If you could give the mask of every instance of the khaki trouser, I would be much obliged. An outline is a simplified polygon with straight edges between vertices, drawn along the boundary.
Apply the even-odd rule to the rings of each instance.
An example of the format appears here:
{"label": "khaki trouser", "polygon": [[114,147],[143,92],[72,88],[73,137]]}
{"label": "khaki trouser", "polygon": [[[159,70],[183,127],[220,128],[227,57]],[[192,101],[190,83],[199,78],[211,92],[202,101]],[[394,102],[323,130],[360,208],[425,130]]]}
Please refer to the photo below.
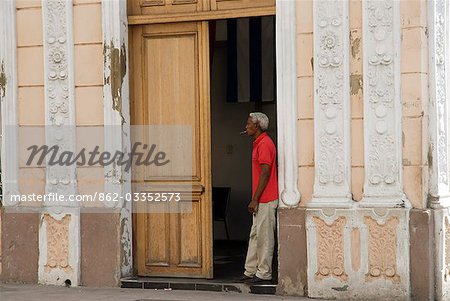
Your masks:
{"label": "khaki trouser", "polygon": [[278,200],[267,203],[259,203],[257,213],[253,217],[253,222],[250,233],[248,250],[245,265],[245,270],[244,274],[249,277],[256,276],[261,279],[268,280],[272,280],[272,261],[275,243],[276,217],[276,209],[278,205]]}

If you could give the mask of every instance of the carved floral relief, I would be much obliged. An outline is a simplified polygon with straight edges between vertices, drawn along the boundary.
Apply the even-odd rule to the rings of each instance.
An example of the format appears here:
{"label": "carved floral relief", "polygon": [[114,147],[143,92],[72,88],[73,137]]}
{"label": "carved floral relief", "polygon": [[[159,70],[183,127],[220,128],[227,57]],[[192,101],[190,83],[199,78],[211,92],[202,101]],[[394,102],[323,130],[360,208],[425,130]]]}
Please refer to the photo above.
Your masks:
{"label": "carved floral relief", "polygon": [[69,265],[69,224],[71,219],[71,215],[66,215],[60,220],[55,219],[48,214],[44,214],[44,222],[46,223],[47,239],[47,262],[45,268],[47,272],[54,268],[59,268],[64,270],[67,272],[71,271],[71,267]]}
{"label": "carved floral relief", "polygon": [[435,64],[436,72],[435,76],[437,117],[438,117],[437,124],[437,141],[439,169],[439,182],[448,185],[448,162],[447,153],[448,149],[447,114],[447,98],[446,100],[447,90],[446,57],[446,37],[445,35],[447,23],[446,25],[444,14],[446,10],[445,7],[445,0],[437,0],[435,6],[436,4],[435,33],[435,45],[436,59]]}
{"label": "carved floral relief", "polygon": [[[44,11],[44,33],[46,64],[45,77],[46,75],[46,95],[47,117],[46,127],[47,143],[50,146],[57,145],[61,152],[71,150],[73,142],[71,140],[73,136],[70,127],[71,124],[69,107],[74,100],[73,93],[73,84],[70,80],[69,67],[69,47],[74,47],[67,43],[69,34],[67,21],[68,23],[67,11],[73,9],[71,1],[61,0],[46,0],[43,7]],[[70,184],[74,180],[71,172],[66,171],[68,167],[53,166],[48,168],[48,187],[52,190],[62,188]]]}
{"label": "carved floral relief", "polygon": [[367,81],[365,94],[368,116],[365,116],[366,122],[375,125],[368,128],[368,134],[370,146],[368,153],[368,180],[371,186],[382,185],[394,185],[398,183],[398,171],[399,165],[397,152],[398,144],[398,135],[395,131],[395,122],[399,122],[395,117],[395,113],[396,109],[395,102],[400,100],[396,99],[395,71],[394,67],[395,49],[395,42],[393,30],[394,14],[393,0],[377,1],[366,1],[366,12],[367,16],[366,25],[368,29],[367,46],[365,50],[368,61],[365,79]]}
{"label": "carved floral relief", "polygon": [[314,221],[316,225],[317,237],[317,253],[318,269],[315,275],[318,280],[328,277],[334,277],[344,281],[348,280],[348,276],[345,271],[344,262],[344,227],[346,223],[346,217],[340,217],[330,225],[318,217],[314,215]]}
{"label": "carved floral relief", "polygon": [[346,48],[344,44],[343,29],[343,1],[319,1],[315,4],[317,21],[316,26],[316,31],[319,36],[315,55],[318,62],[315,72],[316,74],[316,88],[320,111],[317,123],[317,134],[319,138],[317,163],[318,165],[318,185],[324,185],[332,184],[340,186],[345,184],[346,168],[345,156],[344,125],[344,121],[345,97],[343,87],[346,81],[344,63],[344,52]]}
{"label": "carved floral relief", "polygon": [[380,224],[374,219],[372,217],[366,216],[364,222],[368,228],[368,260],[369,270],[365,277],[368,282],[380,278],[384,278],[396,283],[400,282],[400,278],[397,272],[397,267],[396,263],[397,259],[397,228],[399,221],[397,217],[392,217],[387,220],[385,224]]}

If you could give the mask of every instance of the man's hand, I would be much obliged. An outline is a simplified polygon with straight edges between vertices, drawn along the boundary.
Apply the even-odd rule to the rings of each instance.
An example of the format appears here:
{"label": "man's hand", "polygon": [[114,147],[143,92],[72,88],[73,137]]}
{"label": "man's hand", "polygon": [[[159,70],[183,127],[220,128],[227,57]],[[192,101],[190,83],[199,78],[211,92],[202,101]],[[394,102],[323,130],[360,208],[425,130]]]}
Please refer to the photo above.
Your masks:
{"label": "man's hand", "polygon": [[257,212],[258,208],[258,201],[253,200],[249,203],[248,208],[248,212],[251,213],[255,214]]}

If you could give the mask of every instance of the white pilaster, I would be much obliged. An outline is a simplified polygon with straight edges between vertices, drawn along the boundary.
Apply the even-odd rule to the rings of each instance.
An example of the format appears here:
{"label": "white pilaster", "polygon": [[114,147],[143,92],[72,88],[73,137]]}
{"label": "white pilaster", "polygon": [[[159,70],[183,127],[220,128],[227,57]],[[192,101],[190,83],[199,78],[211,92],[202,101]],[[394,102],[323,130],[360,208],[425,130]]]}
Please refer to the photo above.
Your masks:
{"label": "white pilaster", "polygon": [[278,138],[278,176],[280,196],[280,207],[293,207],[298,206],[300,199],[300,193],[298,190],[298,177],[297,122],[297,101],[296,44],[297,40],[296,29],[296,1],[288,0],[277,0],[276,3],[277,10],[276,15],[276,48],[277,86],[277,118],[278,122],[277,126]]}
{"label": "white pilaster", "polygon": [[321,0],[313,2],[314,22],[314,100],[315,173],[314,194],[313,198],[308,207],[352,207],[351,190],[351,140],[350,121],[351,115],[349,83],[350,78],[349,45],[349,9],[347,1],[335,0]]}
{"label": "white pilaster", "polygon": [[[71,151],[75,152],[75,122],[74,71],[73,36],[73,8],[72,1],[68,0],[43,0],[42,5],[43,18],[44,58],[45,98],[46,132],[46,143],[50,146],[56,145],[60,147],[60,152],[67,151]],[[55,192],[63,195],[76,194],[76,164],[68,166],[51,166],[47,165],[46,172],[46,193]]]}
{"label": "white pilaster", "polygon": [[365,179],[363,200],[358,204],[362,207],[410,207],[409,202],[403,193],[402,164],[402,106],[400,88],[400,37],[401,33],[400,22],[400,1],[392,0],[384,1],[368,0],[363,2],[364,70],[364,140],[365,162]]}
{"label": "white pilaster", "polygon": [[430,147],[432,160],[430,166],[429,193],[431,198],[429,203],[432,208],[442,208],[450,206],[449,178],[448,165],[448,102],[449,58],[449,49],[448,45],[449,41],[449,5],[448,1],[442,0],[429,1],[428,10],[429,14],[428,18],[429,46],[429,91],[430,95],[429,110],[429,115]]}
{"label": "white pilaster", "polygon": [[[125,0],[102,0],[102,18],[104,53],[104,85],[103,90],[104,112],[104,132],[105,150],[112,152],[121,151],[128,154],[130,147],[130,127],[128,67],[128,26]],[[131,216],[132,206],[130,202],[112,202],[112,206],[120,209],[121,217],[120,239],[122,251],[121,266],[121,276],[129,276],[132,272],[132,221]],[[105,166],[105,193],[116,193],[124,199],[126,194],[131,192],[131,176],[130,171],[125,171],[117,164]]]}
{"label": "white pilaster", "polygon": [[17,51],[16,34],[16,0],[0,1],[0,90],[1,112],[1,138],[1,166],[2,188],[3,192],[2,203],[3,206],[11,206],[19,204],[12,199],[10,195],[19,195],[18,180],[18,174],[19,170],[18,157],[19,153],[18,148],[17,100],[17,59],[16,55]]}
{"label": "white pilaster", "polygon": [[434,252],[435,292],[436,300],[448,300],[450,296],[450,215],[449,209],[450,205],[448,157],[448,115],[449,65],[450,19],[449,21],[450,5],[447,0],[430,0],[428,6],[429,67],[429,144],[431,161],[429,167],[430,171],[429,186],[429,206],[433,208],[434,226]]}
{"label": "white pilaster", "polygon": [[[71,0],[42,0],[43,26],[45,97],[46,144],[51,147],[55,145],[59,147],[58,155],[65,151],[76,153],[75,132],[76,127],[75,118],[73,27],[73,4]],[[44,209],[42,210],[39,234],[39,283],[60,285],[69,280],[72,286],[78,286],[80,277],[80,228],[79,219],[80,211],[77,202],[67,202],[67,196],[77,194],[76,165],[62,166],[57,165],[51,166],[47,164],[46,171],[46,193],[55,193],[66,196],[66,202],[59,204],[50,204],[44,203]],[[46,235],[51,227],[52,235]]]}

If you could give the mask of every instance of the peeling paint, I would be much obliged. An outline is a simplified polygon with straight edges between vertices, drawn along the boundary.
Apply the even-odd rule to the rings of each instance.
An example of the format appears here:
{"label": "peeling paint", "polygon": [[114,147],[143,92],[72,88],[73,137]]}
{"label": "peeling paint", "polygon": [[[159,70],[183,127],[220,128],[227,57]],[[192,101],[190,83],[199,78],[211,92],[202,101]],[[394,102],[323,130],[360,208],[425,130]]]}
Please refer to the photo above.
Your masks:
{"label": "peeling paint", "polygon": [[432,151],[432,147],[430,144],[428,151],[427,157],[428,161],[428,165],[430,169],[433,167],[433,158]]}
{"label": "peeling paint", "polygon": [[281,286],[283,290],[283,294],[284,293],[287,295],[292,295],[296,293],[297,293],[297,288],[290,277],[287,276],[282,279],[281,280]]}
{"label": "peeling paint", "polygon": [[0,96],[2,101],[4,97],[6,93],[6,91],[7,79],[5,71],[4,61],[1,62],[0,73]]}
{"label": "peeling paint", "polygon": [[403,166],[411,166],[412,165],[410,160],[409,160],[405,158],[403,160]]}
{"label": "peeling paint", "polygon": [[120,223],[121,245],[122,245],[121,249],[121,254],[122,266],[130,266],[131,248],[130,242],[128,239],[129,236],[127,224],[128,220],[127,218],[122,218],[122,219]]}
{"label": "peeling paint", "polygon": [[363,88],[363,80],[362,75],[351,75],[350,82],[351,95],[357,95],[361,89],[362,92]]}
{"label": "peeling paint", "polygon": [[311,57],[311,61],[310,59],[312,71],[314,72],[314,59],[315,58]]}
{"label": "peeling paint", "polygon": [[291,277],[287,276],[282,277],[279,281],[279,286],[277,290],[277,294],[280,294],[292,296],[305,296],[306,294],[306,287],[302,282],[302,280],[300,274],[297,274],[297,280],[293,281]]}
{"label": "peeling paint", "polygon": [[120,166],[118,166],[116,161],[113,161],[112,164],[112,168],[106,172],[105,177],[107,180],[107,181],[112,183],[116,185],[118,184],[121,185],[125,183],[122,173],[119,172],[120,168]]}
{"label": "peeling paint", "polygon": [[105,43],[103,53],[105,60],[105,66],[107,57],[109,60],[110,75],[105,78],[105,83],[111,85],[112,109],[119,113],[123,124],[125,123],[125,119],[122,112],[122,87],[124,78],[126,74],[126,57],[125,44],[122,44],[121,48],[114,47],[112,40],[109,45]]}
{"label": "peeling paint", "polygon": [[359,37],[354,39],[352,37],[353,34],[356,34],[356,31],[352,31],[351,34],[351,49],[352,57],[355,58],[357,57],[360,52],[361,40]]}
{"label": "peeling paint", "polygon": [[349,286],[347,285],[345,285],[341,287],[330,287],[334,290],[339,291],[347,291]]}

